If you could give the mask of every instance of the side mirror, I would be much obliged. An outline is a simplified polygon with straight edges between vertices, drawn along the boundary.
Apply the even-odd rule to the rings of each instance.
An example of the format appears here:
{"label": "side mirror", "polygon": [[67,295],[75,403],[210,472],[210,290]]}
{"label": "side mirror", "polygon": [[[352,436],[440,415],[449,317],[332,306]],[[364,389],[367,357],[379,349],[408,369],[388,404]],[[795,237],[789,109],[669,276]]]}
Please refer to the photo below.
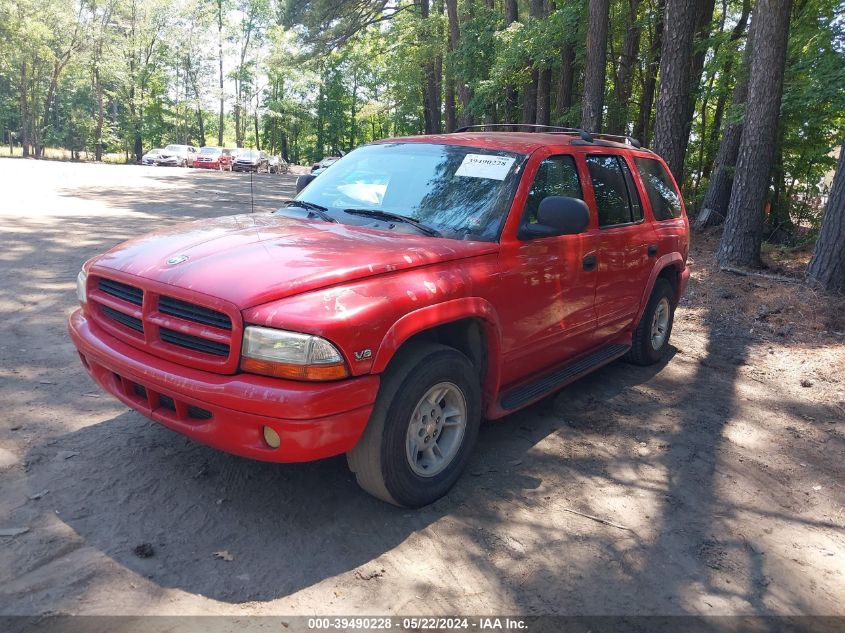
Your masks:
{"label": "side mirror", "polygon": [[315,180],[317,176],[310,174],[306,174],[298,177],[296,183],[296,193],[298,194],[314,180]]}
{"label": "side mirror", "polygon": [[537,215],[538,222],[534,224],[529,224],[520,228],[518,237],[523,240],[554,236],[579,234],[585,230],[589,224],[589,209],[583,200],[576,198],[557,196],[550,196],[543,199],[540,203]]}

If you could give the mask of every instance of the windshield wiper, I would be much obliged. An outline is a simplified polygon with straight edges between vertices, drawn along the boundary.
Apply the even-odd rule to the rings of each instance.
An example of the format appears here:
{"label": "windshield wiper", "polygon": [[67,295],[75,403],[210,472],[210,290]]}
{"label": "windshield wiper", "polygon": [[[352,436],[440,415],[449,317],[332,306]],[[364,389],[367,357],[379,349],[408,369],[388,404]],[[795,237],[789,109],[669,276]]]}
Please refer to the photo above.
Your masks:
{"label": "windshield wiper", "polygon": [[414,219],[398,214],[376,209],[362,209],[350,208],[343,211],[349,214],[375,218],[387,221],[391,221],[409,224],[413,226],[423,233],[433,237],[442,237],[441,233],[435,229],[424,224]]}
{"label": "windshield wiper", "polygon": [[309,215],[314,214],[326,222],[337,223],[338,221],[327,213],[328,208],[318,204],[302,200],[284,200],[284,207],[299,207],[309,211]]}

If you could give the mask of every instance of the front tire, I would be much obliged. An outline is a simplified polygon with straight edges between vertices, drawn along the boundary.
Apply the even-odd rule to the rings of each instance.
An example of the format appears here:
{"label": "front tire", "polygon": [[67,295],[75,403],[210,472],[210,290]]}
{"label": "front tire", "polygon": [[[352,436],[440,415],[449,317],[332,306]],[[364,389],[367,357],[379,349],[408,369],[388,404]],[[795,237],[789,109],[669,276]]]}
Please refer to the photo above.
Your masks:
{"label": "front tire", "polygon": [[477,438],[481,414],[481,391],[477,372],[467,357],[453,348],[433,343],[415,343],[399,351],[384,374],[379,394],[368,424],[358,443],[347,455],[348,464],[359,485],[373,496],[400,507],[417,508],[430,504],[446,494],[461,475]]}
{"label": "front tire", "polygon": [[660,362],[664,357],[668,349],[674,319],[675,297],[674,289],[670,282],[663,278],[658,278],[646,308],[632,338],[632,347],[623,359],[634,364],[646,366]]}

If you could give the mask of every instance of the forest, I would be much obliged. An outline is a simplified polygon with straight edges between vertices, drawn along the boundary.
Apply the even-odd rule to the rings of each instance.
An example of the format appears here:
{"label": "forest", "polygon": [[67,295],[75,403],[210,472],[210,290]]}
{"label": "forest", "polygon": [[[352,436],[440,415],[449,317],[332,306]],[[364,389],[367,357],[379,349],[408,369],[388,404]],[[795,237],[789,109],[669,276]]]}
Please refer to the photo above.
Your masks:
{"label": "forest", "polygon": [[247,0],[0,0],[0,127],[7,153],[39,157],[58,147],[76,159],[136,162],[147,149],[173,143],[254,147],[302,164],[346,152],[375,138],[451,131],[463,126],[503,123],[567,126],[634,137],[664,157],[683,190],[689,212],[697,228],[726,223],[717,257],[724,265],[759,266],[762,241],[791,245],[820,241],[809,273],[828,289],[845,289],[845,185],[832,177],[845,128],[845,4],[840,0]]}

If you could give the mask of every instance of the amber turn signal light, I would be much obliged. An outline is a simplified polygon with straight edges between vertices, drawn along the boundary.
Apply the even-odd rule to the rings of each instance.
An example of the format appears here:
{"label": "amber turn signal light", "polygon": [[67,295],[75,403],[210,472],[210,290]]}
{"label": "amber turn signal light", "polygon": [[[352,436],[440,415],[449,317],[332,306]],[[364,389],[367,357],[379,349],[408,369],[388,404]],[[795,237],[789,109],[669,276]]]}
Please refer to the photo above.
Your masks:
{"label": "amber turn signal light", "polygon": [[320,365],[301,365],[275,362],[249,358],[243,358],[241,362],[241,369],[247,372],[285,379],[315,381],[326,381],[342,379],[348,377],[348,372],[344,363]]}

